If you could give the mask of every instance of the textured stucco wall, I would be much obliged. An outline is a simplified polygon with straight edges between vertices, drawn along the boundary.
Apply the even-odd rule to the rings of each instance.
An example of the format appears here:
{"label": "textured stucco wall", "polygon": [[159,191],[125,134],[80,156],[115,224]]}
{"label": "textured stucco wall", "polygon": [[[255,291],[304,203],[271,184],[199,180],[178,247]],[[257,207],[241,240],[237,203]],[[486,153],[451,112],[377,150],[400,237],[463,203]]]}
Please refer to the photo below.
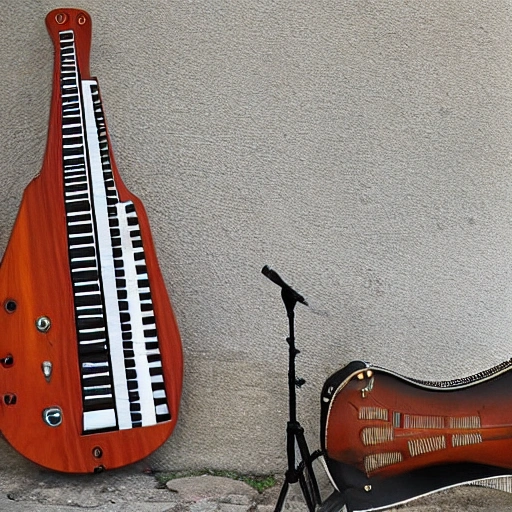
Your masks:
{"label": "textured stucco wall", "polygon": [[[259,273],[268,262],[311,301],[313,308],[298,307],[299,374],[309,382],[299,393],[300,415],[312,446],[317,448],[319,395],[324,378],[352,359],[365,359],[420,378],[452,378],[476,372],[511,357],[512,326],[512,3],[504,0],[371,1],[138,1],[108,2],[95,0],[67,3],[88,10],[94,23],[91,70],[99,79],[116,160],[126,185],[143,200],[148,212],[161,265],[180,326],[184,344],[185,378],[180,423],[172,437],[148,462],[156,468],[214,467],[263,472],[284,469],[284,430],[286,418],[286,320],[278,289]],[[52,46],[44,25],[44,15],[59,5],[51,1],[1,0],[0,17],[0,253],[5,249],[24,188],[39,170],[45,147],[52,72]],[[27,464],[2,443],[0,453],[4,465]]]}

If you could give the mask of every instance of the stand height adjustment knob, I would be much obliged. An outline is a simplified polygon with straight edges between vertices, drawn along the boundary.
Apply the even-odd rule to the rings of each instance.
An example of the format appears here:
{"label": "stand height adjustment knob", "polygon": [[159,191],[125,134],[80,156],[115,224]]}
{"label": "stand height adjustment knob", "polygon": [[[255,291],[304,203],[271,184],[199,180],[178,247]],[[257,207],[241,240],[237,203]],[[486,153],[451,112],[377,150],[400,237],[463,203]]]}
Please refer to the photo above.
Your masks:
{"label": "stand height adjustment knob", "polygon": [[295,384],[297,388],[301,388],[306,382],[306,380],[302,378],[299,378],[295,379]]}

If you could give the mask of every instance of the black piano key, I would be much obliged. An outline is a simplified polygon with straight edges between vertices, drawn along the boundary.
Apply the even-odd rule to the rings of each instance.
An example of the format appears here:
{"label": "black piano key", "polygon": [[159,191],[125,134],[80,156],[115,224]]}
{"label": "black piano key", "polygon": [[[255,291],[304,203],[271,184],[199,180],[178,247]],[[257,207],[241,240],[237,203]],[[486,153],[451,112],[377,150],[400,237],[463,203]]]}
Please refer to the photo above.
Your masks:
{"label": "black piano key", "polygon": [[120,312],[120,320],[122,323],[125,322],[129,322],[130,320],[130,313]]}
{"label": "black piano key", "polygon": [[113,251],[112,252],[113,258],[122,258],[122,249],[120,248],[115,248],[111,250]]}
{"label": "black piano key", "polygon": [[73,246],[88,245],[93,245],[95,241],[94,240],[93,236],[82,236],[78,237],[74,237],[70,240],[69,244],[72,249],[77,248]]}
{"label": "black piano key", "polygon": [[115,269],[115,277],[118,278],[125,277],[125,273],[124,269]]}
{"label": "black piano key", "polygon": [[78,157],[66,159],[66,163],[72,165],[85,165],[85,161],[83,156],[79,156],[81,157]]}
{"label": "black piano key", "polygon": [[153,309],[152,303],[148,303],[150,304],[140,304],[140,308],[142,312],[152,311]]}
{"label": "black piano key", "polygon": [[86,247],[74,248],[69,250],[70,259],[71,258],[79,258],[90,257],[94,258],[96,256],[96,252],[95,247],[91,245],[92,246]]}
{"label": "black piano key", "polygon": [[[97,281],[99,278],[98,271],[96,270],[86,270],[82,271],[77,271],[72,273],[72,278],[73,282],[80,282]],[[88,305],[86,304],[81,304],[84,305]]]}
{"label": "black piano key", "polygon": [[112,379],[108,375],[106,376],[91,376],[83,379],[83,386],[85,387],[98,386],[107,386],[112,384]]}
{"label": "black piano key", "polygon": [[105,341],[102,342],[85,344],[79,344],[79,354],[84,358],[88,360],[92,355],[96,354],[100,355],[101,354],[105,354],[107,351],[107,347]]}
{"label": "black piano key", "polygon": [[102,295],[94,293],[96,294],[87,295],[83,296],[75,296],[75,305],[76,307],[83,306],[93,306],[102,305],[101,296]]}
{"label": "black piano key", "polygon": [[118,290],[117,293],[118,299],[122,300],[123,299],[127,299],[127,290]]}
{"label": "black piano key", "polygon": [[142,292],[144,293],[139,293],[139,297],[141,301],[151,300],[151,293],[149,292]]}
{"label": "black piano key", "polygon": [[129,391],[128,395],[129,397],[129,401],[131,402],[135,402],[140,401],[140,397],[139,392],[134,390],[135,391]]}
{"label": "black piano key", "polygon": [[135,381],[127,381],[127,386],[129,391],[134,391],[138,389],[138,383]]}
{"label": "black piano key", "polygon": [[127,358],[134,358],[134,351],[132,350],[124,350],[123,353],[124,357]]}
{"label": "black piano key", "polygon": [[91,224],[87,223],[89,224],[68,225],[68,234],[87,234],[92,233],[93,229],[92,222]]}
{"label": "black piano key", "polygon": [[133,241],[132,242],[132,247],[135,248],[141,248],[143,247],[142,240],[135,240]]}
{"label": "black piano key", "polygon": [[122,260],[114,260],[114,268],[121,268],[125,265],[124,264]]}
{"label": "black piano key", "polygon": [[118,200],[117,199],[117,194],[114,192],[115,197],[112,197],[112,194],[107,194],[107,205],[113,205],[117,204]]}
{"label": "black piano key", "polygon": [[69,202],[65,201],[65,208],[68,213],[80,212],[84,212],[91,211],[91,205],[89,201],[90,200],[83,200],[79,201],[75,201]]}
{"label": "black piano key", "polygon": [[167,405],[167,400],[164,396],[164,398],[155,398],[154,401],[155,406],[162,405]]}
{"label": "black piano key", "polygon": [[61,42],[64,41],[74,40],[74,36],[73,32],[69,31],[71,32],[60,32],[59,34],[59,38]]}
{"label": "black piano key", "polygon": [[62,152],[64,157],[65,156],[71,156],[75,155],[79,156],[84,154],[84,150],[83,146],[78,146],[80,147],[63,147]]}
{"label": "black piano key", "polygon": [[84,412],[88,412],[92,411],[110,409],[115,407],[115,403],[113,398],[107,397],[102,398],[95,398],[84,400],[83,408]]}
{"label": "black piano key", "polygon": [[136,272],[139,276],[141,274],[145,274],[147,273],[147,269],[146,265],[136,265]]}
{"label": "black piano key", "polygon": [[139,224],[138,219],[137,217],[128,217],[127,220],[128,225],[130,226],[134,226]]}
{"label": "black piano key", "polygon": [[[81,367],[81,372],[83,376],[90,375],[95,375],[99,373],[104,373],[109,372],[109,368],[110,367],[107,366],[103,367]],[[105,354],[103,354],[106,363],[108,363],[107,357],[109,357]],[[105,377],[109,378],[110,381],[110,377]],[[90,362],[89,360],[86,362]]]}
{"label": "black piano key", "polygon": [[88,200],[89,196],[88,192],[78,192],[71,195],[67,195],[71,193],[66,194],[65,202],[68,203],[73,202],[77,202],[80,200]]}
{"label": "black piano key", "polygon": [[[63,143],[68,144],[81,144],[83,143],[83,139],[84,138],[76,136],[78,137],[67,137],[63,139]],[[79,104],[77,103],[71,103],[67,106],[70,108],[77,108]]]}
{"label": "black piano key", "polygon": [[104,330],[106,325],[104,317],[92,318],[82,318],[78,317],[76,321],[78,330],[89,329],[103,328]]}
{"label": "black piano key", "polygon": [[131,324],[129,323],[127,324],[121,324],[121,328],[122,332],[124,332],[131,331],[132,329]]}
{"label": "black piano key", "polygon": [[101,306],[99,307],[83,308],[77,311],[79,317],[82,317],[88,315],[102,315],[104,314],[103,309]]}
{"label": "black piano key", "polygon": [[[132,350],[133,348],[133,341],[123,341],[123,349],[128,350]],[[133,355],[130,357],[134,357]],[[129,357],[131,356],[126,356]]]}
{"label": "black piano key", "polygon": [[126,359],[125,357],[125,368],[135,368],[135,360],[130,358]]}
{"label": "black piano key", "polygon": [[171,420],[171,415],[168,413],[164,413],[166,414],[158,414],[156,415],[156,419],[158,423]]}
{"label": "black piano key", "polygon": [[132,369],[125,369],[126,377],[129,380],[134,380],[138,377],[137,376],[136,370]]}
{"label": "black piano key", "polygon": [[111,228],[110,231],[111,237],[120,237],[120,229],[118,228]]}
{"label": "black piano key", "polygon": [[134,230],[130,232],[130,236],[131,238],[140,237],[141,235],[140,230]]}
{"label": "black piano key", "polygon": [[73,215],[69,215],[68,221],[71,222],[77,222],[92,221],[92,215],[89,213],[85,213],[83,214]]}
{"label": "black piano key", "polygon": [[121,239],[120,237],[116,237],[111,239],[112,241],[112,247],[120,247],[122,246]]}
{"label": "black piano key", "polygon": [[157,330],[155,329],[147,329],[149,330],[144,330],[144,336],[147,337],[156,337],[157,335]]}
{"label": "black piano key", "polygon": [[65,185],[64,189],[66,193],[67,192],[87,191],[89,187],[87,183],[81,183],[77,184],[73,184]]}
{"label": "black piano key", "polygon": [[130,202],[131,203],[127,204],[125,209],[126,213],[131,213],[135,212],[135,206],[134,204]]}
{"label": "black piano key", "polygon": [[145,345],[146,350],[152,350],[159,349],[159,345],[158,342],[146,342]]}
{"label": "black piano key", "polygon": [[147,317],[143,317],[142,320],[143,325],[151,325],[155,324],[155,317],[153,316],[149,316]]}
{"label": "black piano key", "polygon": [[147,279],[142,279],[138,280],[138,287],[141,288],[148,288],[149,286],[149,280]]}
{"label": "black piano key", "polygon": [[63,125],[62,130],[62,134],[65,135],[80,135],[82,134],[82,130],[81,126],[71,127],[64,127]]}
{"label": "black piano key", "polygon": [[141,422],[142,420],[142,414],[137,412],[131,412],[131,416],[132,422]]}
{"label": "black piano key", "polygon": [[[80,329],[78,332],[78,338],[80,342],[89,341],[100,340],[104,340],[105,338],[106,333],[105,328],[100,328],[100,330],[96,331],[97,330],[90,332],[82,332]],[[105,343],[105,340],[100,342]]]}
{"label": "black piano key", "polygon": [[142,427],[142,423],[141,421],[137,422],[133,422],[132,420],[132,428],[140,428]]}
{"label": "black piano key", "polygon": [[124,332],[122,333],[122,337],[123,341],[127,342],[131,340],[132,340],[132,333],[131,331],[129,332]]}
{"label": "black piano key", "polygon": [[152,354],[147,356],[147,359],[149,363],[157,361],[161,361],[161,355],[157,354]]}
{"label": "black piano key", "polygon": [[155,382],[157,383],[152,383],[152,390],[154,391],[165,390],[165,384],[162,382]]}
{"label": "black piano key", "polygon": [[96,268],[97,266],[96,260],[97,259],[94,258],[86,260],[71,261],[70,264],[70,268],[74,270],[76,270],[88,268]]}
{"label": "black piano key", "polygon": [[94,283],[90,284],[82,285],[76,282],[74,282],[74,291],[75,293],[86,292],[98,292],[100,291],[98,283]]}
{"label": "black piano key", "polygon": [[149,370],[150,376],[153,376],[162,375],[162,367],[150,367]]}
{"label": "black piano key", "polygon": [[130,406],[130,411],[137,412],[141,410],[141,404],[139,403],[131,403]]}
{"label": "black piano key", "polygon": [[119,288],[126,288],[126,280],[124,279],[116,279],[116,287]]}

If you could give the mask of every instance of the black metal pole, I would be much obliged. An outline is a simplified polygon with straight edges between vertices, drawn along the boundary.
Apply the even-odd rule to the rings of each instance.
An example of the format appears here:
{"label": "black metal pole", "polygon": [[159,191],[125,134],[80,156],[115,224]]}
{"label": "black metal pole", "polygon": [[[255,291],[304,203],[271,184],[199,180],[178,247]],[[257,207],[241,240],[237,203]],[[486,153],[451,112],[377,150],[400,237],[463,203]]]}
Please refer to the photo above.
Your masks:
{"label": "black metal pole", "polygon": [[[285,475],[285,479],[276,505],[275,512],[282,512],[287,493],[290,485],[299,482],[309,511],[313,512],[317,504],[320,504],[320,499],[317,482],[311,466],[311,456],[304,435],[304,430],[297,420],[297,411],[296,388],[304,383],[304,379],[296,380],[296,356],[300,353],[295,344],[295,317],[294,310],[297,302],[308,305],[305,299],[282,280],[278,274],[266,265],[262,270],[263,274],[282,288],[281,294],[287,313],[289,328],[287,340],[289,347],[288,381],[289,395],[289,419],[287,423],[287,453],[288,467]],[[296,462],[296,443],[302,459],[297,468]],[[305,475],[305,470],[308,474],[308,481]]]}

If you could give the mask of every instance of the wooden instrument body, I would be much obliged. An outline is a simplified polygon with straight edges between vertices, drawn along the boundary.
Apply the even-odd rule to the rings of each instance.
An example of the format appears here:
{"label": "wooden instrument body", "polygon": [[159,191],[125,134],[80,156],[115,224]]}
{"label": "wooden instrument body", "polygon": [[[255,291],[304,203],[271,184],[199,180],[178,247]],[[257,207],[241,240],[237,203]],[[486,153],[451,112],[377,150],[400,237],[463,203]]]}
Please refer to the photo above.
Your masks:
{"label": "wooden instrument body", "polygon": [[[170,420],[146,427],[85,434],[83,430],[81,381],[77,337],[77,328],[73,299],[64,195],[60,58],[58,49],[59,31],[72,29],[75,38],[77,63],[82,80],[89,78],[89,51],[91,40],[91,20],[86,12],[73,9],[60,9],[48,13],[46,23],[55,46],[55,66],[47,148],[41,172],[26,188],[12,233],[0,266],[0,358],[4,362],[0,369],[0,428],[7,441],[24,456],[45,467],[66,472],[89,472],[119,467],[141,459],[156,449],[168,438],[176,424],[182,384],[182,357],[180,337],[156,257],[147,216],[140,200],[128,191],[122,182],[109,144],[109,156],[120,202],[134,202],[144,247],[160,350]],[[54,428],[43,421],[43,410],[57,406],[62,412],[62,423]],[[51,326],[47,332],[36,328],[36,320],[42,317],[50,318]],[[52,363],[51,377],[47,379],[42,369],[43,361]]]}
{"label": "wooden instrument body", "polygon": [[[410,379],[362,362],[354,362],[327,379],[322,395],[322,443],[331,475],[339,490],[346,495],[348,510],[368,510],[402,502],[439,489],[471,482],[485,485],[485,479],[503,477],[512,474],[512,413],[509,406],[512,400],[512,362],[508,361],[492,369],[471,377],[444,382],[426,382]],[[493,480],[493,487],[501,487]]]}

